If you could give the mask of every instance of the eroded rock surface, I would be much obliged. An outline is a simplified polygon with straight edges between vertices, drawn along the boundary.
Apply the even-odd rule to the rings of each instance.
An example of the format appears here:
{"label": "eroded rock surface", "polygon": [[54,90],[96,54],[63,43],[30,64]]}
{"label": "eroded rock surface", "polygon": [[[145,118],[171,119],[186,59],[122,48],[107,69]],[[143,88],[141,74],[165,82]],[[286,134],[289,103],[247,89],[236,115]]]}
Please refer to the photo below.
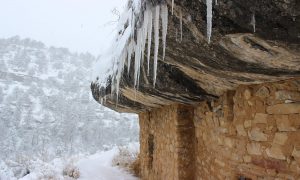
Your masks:
{"label": "eroded rock surface", "polygon": [[[153,84],[152,69],[149,76],[146,71],[147,67],[146,62],[141,70],[141,76],[137,92],[133,87],[133,72],[124,71],[120,86],[121,94],[118,99],[110,93],[110,86],[106,90],[98,88],[97,84],[92,84],[91,88],[95,99],[100,102],[100,96],[106,95],[105,106],[120,112],[141,112],[166,105],[176,103],[193,104],[200,101],[216,99],[226,91],[235,89],[239,85],[257,84],[265,82],[275,81],[297,77],[300,77],[300,1],[294,0],[219,0],[217,5],[213,5],[213,27],[211,43],[207,44],[206,31],[206,6],[204,0],[175,0],[174,15],[169,12],[169,21],[167,41],[166,57],[164,61],[159,57],[157,81],[154,89]],[[181,42],[180,21],[182,16],[183,26],[182,40]],[[255,34],[254,32],[252,20],[255,16]],[[169,7],[171,7],[171,0],[167,0]],[[162,56],[162,47],[158,53]]]}

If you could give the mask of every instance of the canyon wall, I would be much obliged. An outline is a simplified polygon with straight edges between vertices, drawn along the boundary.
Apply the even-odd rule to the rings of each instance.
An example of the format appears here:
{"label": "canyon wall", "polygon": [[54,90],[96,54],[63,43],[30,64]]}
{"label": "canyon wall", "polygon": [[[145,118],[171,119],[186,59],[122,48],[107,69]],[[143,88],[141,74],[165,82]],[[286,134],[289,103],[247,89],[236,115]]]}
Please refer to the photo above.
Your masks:
{"label": "canyon wall", "polygon": [[141,133],[140,137],[141,147],[141,170],[143,179],[205,179],[300,179],[300,79],[294,79],[280,82],[238,87],[235,91],[228,91],[217,100],[202,102],[196,105],[172,105],[140,114],[140,121]]}

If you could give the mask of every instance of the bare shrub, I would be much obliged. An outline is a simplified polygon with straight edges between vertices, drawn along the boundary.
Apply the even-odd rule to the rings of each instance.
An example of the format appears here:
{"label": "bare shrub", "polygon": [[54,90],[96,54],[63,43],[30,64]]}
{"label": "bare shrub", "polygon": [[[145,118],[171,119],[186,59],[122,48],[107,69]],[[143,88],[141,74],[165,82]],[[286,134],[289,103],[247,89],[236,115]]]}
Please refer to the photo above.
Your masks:
{"label": "bare shrub", "polygon": [[63,170],[63,175],[69,177],[73,178],[74,179],[78,179],[80,176],[80,172],[78,168],[71,164],[67,165]]}
{"label": "bare shrub", "polygon": [[128,171],[138,177],[140,173],[140,165],[139,161],[138,152],[136,152],[132,151],[126,147],[119,147],[119,153],[113,158],[112,163],[113,166],[118,166]]}
{"label": "bare shrub", "polygon": [[140,177],[141,173],[140,168],[140,159],[139,154],[137,157],[132,163],[129,167],[129,171],[135,175],[136,177]]}
{"label": "bare shrub", "polygon": [[58,180],[56,179],[58,178],[53,175],[44,175],[46,176],[42,176],[37,179],[39,180]]}

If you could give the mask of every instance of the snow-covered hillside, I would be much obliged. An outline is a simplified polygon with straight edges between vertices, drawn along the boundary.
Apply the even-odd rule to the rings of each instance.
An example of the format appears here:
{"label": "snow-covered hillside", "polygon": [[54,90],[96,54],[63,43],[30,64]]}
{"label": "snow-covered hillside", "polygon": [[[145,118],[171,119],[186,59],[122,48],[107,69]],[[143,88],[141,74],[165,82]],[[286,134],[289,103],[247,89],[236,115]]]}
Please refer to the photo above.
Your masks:
{"label": "snow-covered hillside", "polygon": [[130,142],[138,141],[138,124],[136,115],[123,114],[119,114],[105,108],[96,103],[91,96],[89,88],[91,72],[90,69],[96,58],[87,53],[83,54],[70,53],[68,49],[62,48],[46,47],[43,43],[27,39],[21,39],[17,37],[6,39],[0,39],[0,130],[1,134],[0,139],[0,163],[11,160],[21,163],[27,159],[37,158],[47,161],[51,160],[57,157],[69,156],[80,153],[95,153],[96,151],[108,149],[116,145],[124,145]]}
{"label": "snow-covered hillside", "polygon": [[[4,163],[0,163],[0,180],[18,180],[16,179],[25,180],[76,180],[74,179],[83,180],[136,180],[138,179],[126,170],[114,165],[114,161],[118,162],[124,160],[134,160],[139,150],[139,143],[130,143],[129,145],[120,147],[119,148],[115,147],[110,150],[104,151],[100,151],[96,153],[91,155],[87,155],[79,154],[75,156],[71,156],[66,158],[56,158],[48,162],[43,161],[39,160],[31,160],[26,163],[28,169],[25,169],[24,173],[29,173],[21,178],[15,178],[13,170],[17,168],[8,167],[8,165],[13,166],[12,162],[8,162],[7,165]],[[123,155],[122,153],[124,150],[131,153]]]}

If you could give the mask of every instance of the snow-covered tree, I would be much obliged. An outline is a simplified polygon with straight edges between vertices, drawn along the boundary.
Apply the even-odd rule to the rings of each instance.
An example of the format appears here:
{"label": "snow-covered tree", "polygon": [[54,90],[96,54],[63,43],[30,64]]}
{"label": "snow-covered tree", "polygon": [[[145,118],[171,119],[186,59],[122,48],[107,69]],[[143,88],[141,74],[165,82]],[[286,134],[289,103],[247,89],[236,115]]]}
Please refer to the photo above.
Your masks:
{"label": "snow-covered tree", "polygon": [[[21,156],[38,156],[46,160],[58,156],[83,152],[95,152],[104,148],[105,145],[120,145],[127,141],[138,141],[138,126],[131,126],[133,121],[137,125],[136,117],[127,115],[121,115],[102,107],[94,101],[90,93],[89,85],[90,71],[91,65],[95,62],[96,58],[89,53],[79,54],[72,54],[67,49],[54,47],[48,48],[39,42],[28,39],[22,40],[18,37],[14,37],[9,39],[0,39],[0,74],[4,71],[5,78],[0,79],[0,159]],[[5,80],[8,76],[9,81]]]}

